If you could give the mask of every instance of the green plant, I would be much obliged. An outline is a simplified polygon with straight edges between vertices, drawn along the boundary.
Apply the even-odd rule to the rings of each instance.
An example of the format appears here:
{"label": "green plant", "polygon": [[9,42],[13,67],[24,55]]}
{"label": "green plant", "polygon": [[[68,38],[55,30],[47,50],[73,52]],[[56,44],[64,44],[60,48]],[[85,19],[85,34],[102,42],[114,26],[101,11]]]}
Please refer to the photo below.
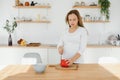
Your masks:
{"label": "green plant", "polygon": [[17,27],[17,23],[14,17],[14,20],[10,26],[10,24],[9,20],[6,20],[6,25],[2,28],[6,29],[6,30],[9,34],[14,32],[15,28]]}
{"label": "green plant", "polygon": [[110,17],[109,9],[110,5],[111,4],[109,0],[98,0],[98,4],[101,6],[101,10],[100,11],[102,15],[106,15],[105,16],[108,21]]}

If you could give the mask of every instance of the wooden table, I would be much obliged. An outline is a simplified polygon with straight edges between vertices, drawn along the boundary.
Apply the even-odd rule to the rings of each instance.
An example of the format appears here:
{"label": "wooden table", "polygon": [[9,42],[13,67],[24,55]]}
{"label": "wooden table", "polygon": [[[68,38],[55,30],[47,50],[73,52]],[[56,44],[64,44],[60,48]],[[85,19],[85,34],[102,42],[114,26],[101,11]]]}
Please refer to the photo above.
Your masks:
{"label": "wooden table", "polygon": [[33,66],[29,65],[10,65],[5,68],[4,69],[0,71],[0,80],[120,80],[120,64],[101,64],[103,65],[97,64],[80,64],[78,70],[58,70],[54,68],[56,67],[51,67],[47,66],[46,71],[44,73],[40,74],[36,73],[33,68]]}

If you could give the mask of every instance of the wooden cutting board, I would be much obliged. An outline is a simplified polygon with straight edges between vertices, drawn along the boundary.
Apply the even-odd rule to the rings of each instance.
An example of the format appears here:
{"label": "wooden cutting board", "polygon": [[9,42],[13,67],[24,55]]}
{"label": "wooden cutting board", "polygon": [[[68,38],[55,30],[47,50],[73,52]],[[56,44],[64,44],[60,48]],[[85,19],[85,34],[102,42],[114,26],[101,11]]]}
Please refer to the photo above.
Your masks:
{"label": "wooden cutting board", "polygon": [[66,67],[61,67],[60,64],[59,64],[55,66],[56,69],[65,70],[77,70],[78,68],[78,64],[73,64],[72,66]]}

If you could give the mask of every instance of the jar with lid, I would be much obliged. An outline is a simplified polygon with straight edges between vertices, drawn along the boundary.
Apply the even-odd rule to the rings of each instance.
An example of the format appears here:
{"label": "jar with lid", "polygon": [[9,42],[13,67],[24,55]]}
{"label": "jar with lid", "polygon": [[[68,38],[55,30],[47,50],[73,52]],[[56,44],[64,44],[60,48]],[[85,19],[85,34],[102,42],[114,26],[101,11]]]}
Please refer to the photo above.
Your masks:
{"label": "jar with lid", "polygon": [[25,6],[29,6],[30,4],[27,0],[25,3]]}
{"label": "jar with lid", "polygon": [[90,21],[90,15],[85,15],[85,21]]}

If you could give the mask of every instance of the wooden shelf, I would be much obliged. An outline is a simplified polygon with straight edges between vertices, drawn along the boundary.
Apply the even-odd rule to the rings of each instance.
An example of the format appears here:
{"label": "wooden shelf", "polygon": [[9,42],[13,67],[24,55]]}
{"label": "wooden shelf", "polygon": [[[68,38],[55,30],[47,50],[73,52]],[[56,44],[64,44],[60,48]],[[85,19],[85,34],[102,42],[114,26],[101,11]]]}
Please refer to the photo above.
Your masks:
{"label": "wooden shelf", "polygon": [[73,8],[102,8],[99,6],[73,6]]}
{"label": "wooden shelf", "polygon": [[40,5],[42,6],[14,6],[12,7],[19,8],[51,8],[51,6],[46,6]]}
{"label": "wooden shelf", "polygon": [[44,21],[40,20],[42,21],[15,21],[18,23],[50,23],[50,21],[46,21],[48,20]]}
{"label": "wooden shelf", "polygon": [[[57,45],[51,45],[47,44],[49,45],[45,44],[46,45],[43,44],[37,47],[35,46],[36,47],[32,46],[22,46],[16,45],[10,46],[4,45],[0,45],[0,48],[43,48],[50,49],[48,48],[57,49]],[[106,45],[102,44],[104,45],[99,45],[95,44],[97,45],[93,44],[89,44],[88,43],[87,48],[120,48],[120,46],[107,45],[106,43]]]}
{"label": "wooden shelf", "polygon": [[104,45],[105,44],[101,45],[89,45],[91,44],[87,45],[87,48],[120,48],[120,46],[106,45],[108,44]]}
{"label": "wooden shelf", "polygon": [[57,45],[45,45],[43,44],[39,46],[24,46],[16,45],[10,46],[4,45],[0,45],[0,48],[36,48],[41,49],[39,48],[52,49],[57,49]]}
{"label": "wooden shelf", "polygon": [[106,23],[111,21],[83,21],[86,23]]}

